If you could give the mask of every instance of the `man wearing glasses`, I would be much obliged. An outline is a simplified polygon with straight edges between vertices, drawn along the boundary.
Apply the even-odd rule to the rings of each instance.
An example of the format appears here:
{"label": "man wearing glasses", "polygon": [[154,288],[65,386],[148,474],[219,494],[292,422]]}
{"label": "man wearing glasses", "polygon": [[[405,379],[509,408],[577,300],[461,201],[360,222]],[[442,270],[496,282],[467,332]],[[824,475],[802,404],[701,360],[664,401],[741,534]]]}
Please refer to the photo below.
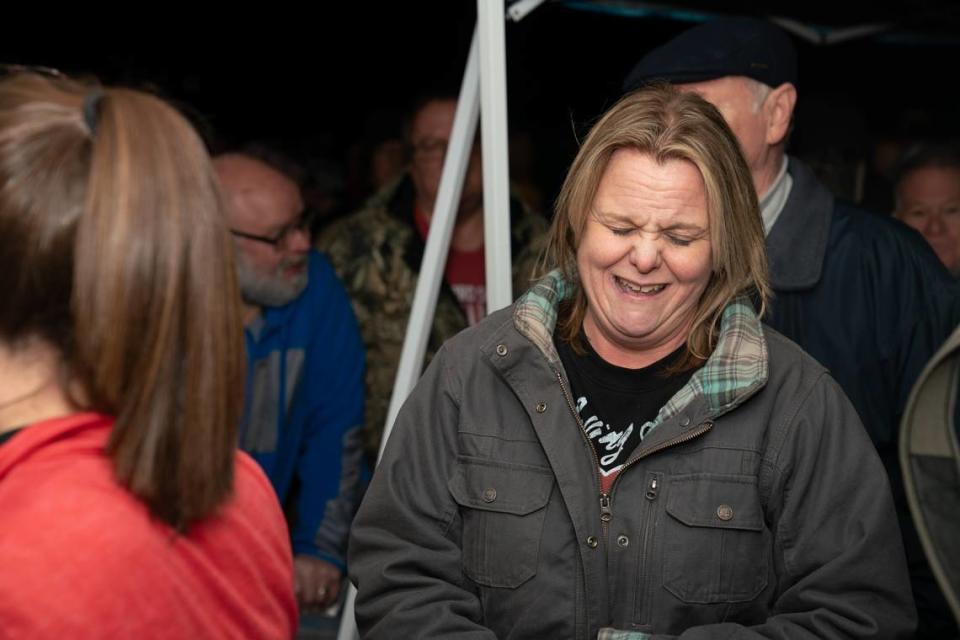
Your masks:
{"label": "man wearing glasses", "polygon": [[[370,463],[376,460],[430,224],[457,105],[456,95],[439,92],[421,96],[410,111],[404,133],[408,167],[402,177],[371,198],[362,209],[330,225],[320,236],[317,246],[328,255],[350,294],[367,353],[367,401],[363,444]],[[445,340],[486,316],[484,246],[484,211],[480,146],[475,143],[465,177],[427,350],[428,360]],[[545,219],[514,200],[511,204],[511,244],[514,292],[518,295],[529,287],[547,224]]]}
{"label": "man wearing glasses", "polygon": [[238,278],[241,291],[247,362],[244,417],[240,432],[240,447],[255,458],[269,477],[289,519],[298,600],[303,609],[323,609],[337,602],[350,523],[362,496],[366,473],[359,436],[363,415],[363,347],[347,295],[324,256],[310,250],[309,225],[298,185],[281,171],[250,155],[228,154],[214,159],[234,240]]}

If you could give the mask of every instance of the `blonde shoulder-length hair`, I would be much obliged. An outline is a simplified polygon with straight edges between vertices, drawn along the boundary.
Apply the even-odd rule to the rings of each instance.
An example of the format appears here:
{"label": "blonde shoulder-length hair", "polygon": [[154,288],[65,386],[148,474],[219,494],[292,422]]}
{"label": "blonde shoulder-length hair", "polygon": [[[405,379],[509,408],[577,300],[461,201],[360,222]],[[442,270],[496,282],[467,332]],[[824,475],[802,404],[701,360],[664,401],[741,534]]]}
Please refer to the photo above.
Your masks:
{"label": "blonde shoulder-length hair", "polygon": [[660,164],[669,160],[684,160],[696,165],[705,184],[713,264],[711,278],[697,306],[695,317],[687,341],[687,355],[678,366],[688,368],[707,358],[715,347],[720,316],[725,308],[735,297],[745,294],[754,298],[761,316],[770,295],[763,227],[751,176],[734,135],[716,108],[695,94],[679,91],[670,85],[653,85],[626,95],[604,114],[592,128],[571,166],[555,205],[555,214],[541,263],[542,272],[559,268],[568,282],[574,286],[572,302],[563,306],[558,324],[561,338],[575,345],[587,310],[587,300],[577,275],[577,252],[602,177],[615,151],[626,148],[648,154]]}

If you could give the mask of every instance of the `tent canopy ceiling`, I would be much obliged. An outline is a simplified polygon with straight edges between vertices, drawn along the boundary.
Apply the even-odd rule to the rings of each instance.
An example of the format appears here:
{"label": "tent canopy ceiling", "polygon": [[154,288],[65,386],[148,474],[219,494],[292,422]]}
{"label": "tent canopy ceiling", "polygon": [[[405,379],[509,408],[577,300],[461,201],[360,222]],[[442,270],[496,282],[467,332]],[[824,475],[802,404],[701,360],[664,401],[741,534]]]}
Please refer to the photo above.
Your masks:
{"label": "tent canopy ceiling", "polygon": [[953,0],[879,0],[875,2],[860,0],[841,2],[821,0],[771,0],[758,7],[758,3],[745,0],[729,0],[723,3],[723,13],[717,11],[717,4],[713,2],[676,2],[661,4],[623,0],[563,0],[562,4],[569,8],[634,18],[653,17],[684,21],[700,21],[721,15],[757,15],[759,8],[765,16],[787,20],[821,37],[821,44],[829,44],[832,36],[840,35],[852,28],[867,25],[883,25],[883,29],[870,36],[882,42],[924,44],[960,44],[960,4]]}

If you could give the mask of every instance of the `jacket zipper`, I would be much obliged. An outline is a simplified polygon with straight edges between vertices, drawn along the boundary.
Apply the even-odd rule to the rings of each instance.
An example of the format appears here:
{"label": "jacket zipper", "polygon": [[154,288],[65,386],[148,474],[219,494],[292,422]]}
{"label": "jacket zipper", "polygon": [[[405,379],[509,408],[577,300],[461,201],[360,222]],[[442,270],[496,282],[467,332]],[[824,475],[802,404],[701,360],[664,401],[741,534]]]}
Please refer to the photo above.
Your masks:
{"label": "jacket zipper", "polygon": [[645,622],[649,590],[647,575],[649,567],[648,551],[650,544],[651,533],[653,529],[652,523],[656,516],[653,504],[656,500],[659,489],[658,476],[654,475],[649,482],[645,494],[647,503],[644,515],[644,521],[641,539],[640,557],[641,565],[638,588],[641,592],[638,615],[640,620]]}
{"label": "jacket zipper", "polygon": [[[713,421],[706,421],[695,430],[687,434],[661,444],[626,464],[621,468],[614,480],[610,493],[600,491],[600,517],[604,543],[608,543],[608,536],[609,524],[613,516],[611,501],[611,496],[620,478],[626,469],[641,460],[655,453],[698,437],[710,430],[713,425]],[[560,372],[555,370],[555,374],[569,408],[574,416],[580,428],[581,433],[594,459],[598,487],[602,487],[599,458],[587,435],[581,417],[577,411]]]}
{"label": "jacket zipper", "polygon": [[[646,619],[646,611],[650,586],[647,580],[649,547],[651,540],[652,523],[656,516],[653,504],[657,498],[659,490],[658,478],[656,476],[650,480],[644,495],[647,501],[647,506],[645,510],[641,543],[639,554],[642,564],[638,589],[642,590],[639,615]],[[613,493],[619,480],[628,467],[645,458],[655,453],[699,437],[712,428],[713,422],[708,420],[703,423],[695,430],[682,436],[661,444],[625,464],[617,475],[611,488],[611,494]]]}
{"label": "jacket zipper", "polygon": [[[594,468],[598,488],[602,487],[602,481],[600,475],[600,462],[597,454],[585,431],[585,427],[579,414],[576,410],[574,403],[559,371],[555,371],[555,374],[569,408],[574,416],[579,426],[579,430],[590,451],[595,463]],[[608,533],[609,523],[612,518],[612,511],[610,507],[610,494],[600,491],[600,516],[603,541],[605,545],[608,543]]]}
{"label": "jacket zipper", "polygon": [[[695,430],[678,438],[663,443],[624,465],[614,480],[610,493],[600,491],[600,516],[603,544],[608,546],[609,524],[613,516],[611,504],[611,496],[622,474],[628,467],[652,454],[699,437],[711,429],[713,425],[713,421],[706,421]],[[640,586],[643,591],[641,606],[645,609],[648,591],[646,575],[648,567],[647,554],[651,528],[650,521],[651,505],[656,500],[659,489],[657,479],[653,478],[645,493],[648,504],[642,537],[640,553],[643,561]],[[579,430],[594,460],[595,476],[597,480],[597,488],[602,487],[599,458],[586,433],[582,419],[577,411],[560,372],[555,370],[555,374],[569,408],[579,426]]]}

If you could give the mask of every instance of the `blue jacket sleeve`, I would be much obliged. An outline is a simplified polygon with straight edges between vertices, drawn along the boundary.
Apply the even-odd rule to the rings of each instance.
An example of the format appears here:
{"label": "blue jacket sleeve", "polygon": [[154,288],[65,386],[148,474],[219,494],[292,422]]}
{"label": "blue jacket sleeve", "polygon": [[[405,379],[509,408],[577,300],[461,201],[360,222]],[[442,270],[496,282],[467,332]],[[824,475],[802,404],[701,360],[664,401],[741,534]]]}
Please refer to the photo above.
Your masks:
{"label": "blue jacket sleeve", "polygon": [[308,413],[295,470],[300,490],[291,523],[291,537],[294,554],[313,554],[344,569],[347,537],[353,517],[358,507],[369,476],[360,439],[364,402],[364,353],[359,331],[346,293],[326,259],[316,253],[311,253],[311,277],[320,279],[323,286],[317,288],[323,293],[310,302],[316,305],[311,315],[319,320],[310,338],[302,395],[310,400],[304,404]]}

